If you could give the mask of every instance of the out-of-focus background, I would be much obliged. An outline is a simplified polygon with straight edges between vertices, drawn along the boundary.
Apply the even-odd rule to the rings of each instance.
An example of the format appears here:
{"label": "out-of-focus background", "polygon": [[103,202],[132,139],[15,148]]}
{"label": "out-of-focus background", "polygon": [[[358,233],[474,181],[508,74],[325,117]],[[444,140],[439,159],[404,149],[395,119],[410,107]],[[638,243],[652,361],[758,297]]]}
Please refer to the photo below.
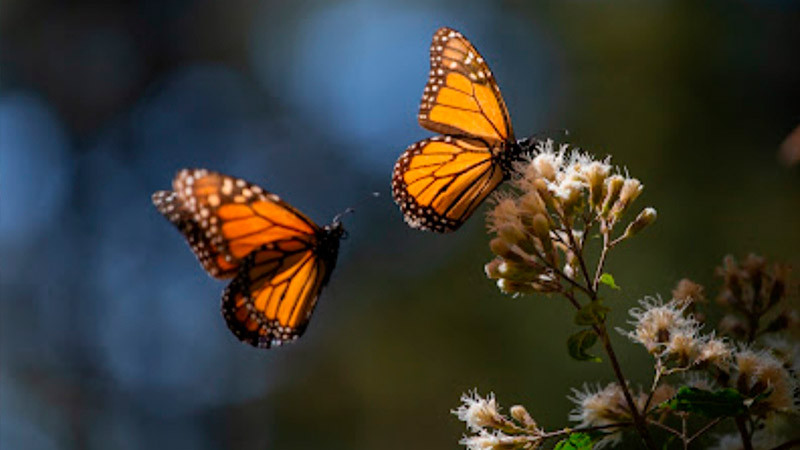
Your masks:
{"label": "out-of-focus background", "polygon": [[[786,1],[632,2],[295,1],[110,1],[4,0],[0,6],[0,394],[0,446],[4,449],[211,448],[454,449],[465,428],[449,413],[465,390],[494,391],[504,405],[524,403],[543,426],[563,426],[570,407],[564,396],[587,380],[611,381],[608,365],[573,362],[566,354],[564,340],[575,330],[568,307],[554,297],[511,298],[501,295],[482,271],[490,257],[482,210],[456,234],[436,235],[407,229],[390,197],[390,171],[404,147],[431,134],[417,125],[416,112],[427,75],[429,38],[439,26],[453,26],[471,39],[488,60],[501,87],[518,135],[538,134],[567,140],[627,168],[647,186],[638,204],[657,207],[658,223],[611,255],[610,270],[624,290],[611,296],[616,325],[624,323],[624,310],[646,294],[668,295],[678,278],[688,276],[714,289],[713,267],[727,254],[754,252],[800,264],[800,173],[777,162],[778,145],[800,120],[800,5]],[[176,169],[202,166],[246,178],[284,197],[321,224],[351,205],[358,211],[344,220],[351,237],[343,243],[339,264],[304,337],[290,346],[262,352],[238,342],[227,329],[217,307],[224,284],[207,277],[178,233],[150,204],[150,193],[168,187]],[[648,384],[647,356],[615,335],[626,373],[637,383]]]}

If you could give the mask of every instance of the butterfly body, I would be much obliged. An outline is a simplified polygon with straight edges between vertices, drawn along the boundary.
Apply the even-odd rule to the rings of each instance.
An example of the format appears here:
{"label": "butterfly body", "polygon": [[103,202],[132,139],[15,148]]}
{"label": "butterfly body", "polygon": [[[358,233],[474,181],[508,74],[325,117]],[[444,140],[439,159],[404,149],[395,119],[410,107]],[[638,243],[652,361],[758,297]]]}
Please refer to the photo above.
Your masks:
{"label": "butterfly body", "polygon": [[393,196],[409,225],[416,228],[438,232],[452,232],[464,223],[490,193],[513,173],[513,164],[528,155],[532,146],[530,138],[516,141],[506,107],[492,73],[485,61],[472,44],[460,33],[449,28],[441,28],[434,34],[431,49],[429,80],[425,87],[418,116],[420,125],[441,135],[420,141],[408,147],[395,164],[392,180]]}
{"label": "butterfly body", "polygon": [[233,278],[223,293],[221,310],[229,329],[241,340],[254,346],[266,348],[296,339],[304,332],[317,301],[321,289],[327,284],[337,259],[340,240],[345,232],[337,218],[331,225],[320,227],[276,195],[246,181],[203,169],[186,169],[179,172],[173,181],[173,190],[155,192],[153,202],[159,211],[178,228],[209,275],[221,279]]}

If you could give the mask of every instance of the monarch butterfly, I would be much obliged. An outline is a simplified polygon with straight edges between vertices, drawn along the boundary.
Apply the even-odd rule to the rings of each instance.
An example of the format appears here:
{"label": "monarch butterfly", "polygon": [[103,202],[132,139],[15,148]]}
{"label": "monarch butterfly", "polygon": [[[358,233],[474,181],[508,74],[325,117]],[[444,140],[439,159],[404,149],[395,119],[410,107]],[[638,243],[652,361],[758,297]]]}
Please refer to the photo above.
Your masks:
{"label": "monarch butterfly", "polygon": [[501,93],[487,64],[472,44],[460,33],[444,26],[434,34],[430,50],[430,72],[419,109],[418,120],[422,127],[441,134],[415,143],[408,147],[395,164],[392,181],[393,196],[410,227],[439,232],[451,232],[460,227],[488,195],[511,174],[513,164],[529,151],[532,145],[531,139],[516,140]]}
{"label": "monarch butterfly", "polygon": [[256,347],[267,348],[296,339],[304,332],[323,286],[327,284],[337,259],[340,240],[345,233],[338,216],[327,226],[319,227],[307,217],[277,196],[241,179],[202,169],[183,169],[174,177],[172,191],[158,191],[151,196],[158,211],[174,224],[187,240],[193,252],[210,276],[220,279],[232,279],[222,294],[221,310],[229,328],[240,340]]}

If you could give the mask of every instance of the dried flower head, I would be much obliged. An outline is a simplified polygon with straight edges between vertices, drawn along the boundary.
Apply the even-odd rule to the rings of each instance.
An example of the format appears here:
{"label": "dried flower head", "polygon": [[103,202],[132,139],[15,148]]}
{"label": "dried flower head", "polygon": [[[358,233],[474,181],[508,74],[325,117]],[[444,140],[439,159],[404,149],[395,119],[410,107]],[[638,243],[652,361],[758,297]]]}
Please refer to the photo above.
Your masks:
{"label": "dried flower head", "polygon": [[691,304],[702,303],[706,301],[704,294],[704,287],[686,278],[679,281],[672,292],[672,297],[682,306]]}
{"label": "dried flower head", "polygon": [[482,430],[479,434],[471,436],[465,436],[458,442],[462,445],[466,446],[467,450],[507,450],[524,448],[527,449],[537,449],[541,442],[541,439],[533,439],[526,435],[518,436],[509,436],[499,431],[489,432]]}
{"label": "dried flower head", "polygon": [[717,339],[713,333],[707,337],[699,344],[699,353],[696,358],[696,364],[709,364],[715,366],[720,369],[727,372],[733,353],[733,348],[722,339]]}
{"label": "dried flower head", "polygon": [[581,390],[573,389],[573,395],[568,398],[576,405],[569,415],[569,420],[579,423],[579,427],[596,427],[601,426],[605,427],[620,424],[620,428],[614,427],[605,428],[608,434],[603,440],[605,444],[621,440],[621,431],[631,420],[632,416],[621,387],[615,383],[611,383],[602,388],[598,386],[594,388],[586,385]]}
{"label": "dried flower head", "polygon": [[788,288],[790,269],[788,265],[780,263],[768,265],[764,258],[750,253],[740,264],[730,254],[724,258],[722,266],[718,267],[716,271],[719,276],[723,278],[723,286],[718,297],[718,301],[721,305],[732,309],[749,317],[760,317],[786,297]]}
{"label": "dried flower head", "polygon": [[765,416],[775,412],[796,412],[798,407],[795,403],[794,394],[797,387],[797,381],[784,366],[783,362],[767,351],[756,351],[749,348],[742,348],[735,354],[734,363],[736,374],[734,381],[734,385],[738,391],[748,398],[757,400],[751,408],[751,412],[761,416]]}
{"label": "dried flower head", "polygon": [[501,427],[508,421],[498,412],[498,406],[493,393],[491,393],[484,398],[479,395],[476,390],[463,394],[461,398],[462,405],[451,412],[457,416],[459,420],[464,421],[469,429],[474,432],[478,432],[486,428],[496,428]]}
{"label": "dried flower head", "polygon": [[698,323],[690,317],[683,315],[684,308],[674,301],[663,303],[659,297],[646,297],[639,302],[641,307],[632,308],[629,313],[635,320],[628,322],[635,327],[632,331],[618,330],[623,334],[646,348],[648,352],[656,356],[663,356],[665,352],[679,357],[694,354],[698,339],[697,335]]}

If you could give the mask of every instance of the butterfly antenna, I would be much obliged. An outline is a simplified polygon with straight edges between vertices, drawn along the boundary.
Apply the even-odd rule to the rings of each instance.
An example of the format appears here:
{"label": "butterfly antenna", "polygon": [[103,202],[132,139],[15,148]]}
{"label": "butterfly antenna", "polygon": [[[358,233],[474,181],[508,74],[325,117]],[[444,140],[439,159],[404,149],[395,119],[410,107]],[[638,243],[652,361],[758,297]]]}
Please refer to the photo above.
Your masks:
{"label": "butterfly antenna", "polygon": [[355,208],[349,207],[342,212],[338,214],[334,217],[333,222],[336,224],[341,223],[341,220],[345,215],[350,214],[355,212]]}
{"label": "butterfly antenna", "polygon": [[[333,220],[334,223],[341,223],[342,218],[348,214],[355,213],[355,207],[348,207],[342,212],[336,215]],[[380,192],[375,191],[371,192],[367,198],[363,198],[356,204],[360,207],[364,202],[373,198],[378,198],[381,196]]]}

